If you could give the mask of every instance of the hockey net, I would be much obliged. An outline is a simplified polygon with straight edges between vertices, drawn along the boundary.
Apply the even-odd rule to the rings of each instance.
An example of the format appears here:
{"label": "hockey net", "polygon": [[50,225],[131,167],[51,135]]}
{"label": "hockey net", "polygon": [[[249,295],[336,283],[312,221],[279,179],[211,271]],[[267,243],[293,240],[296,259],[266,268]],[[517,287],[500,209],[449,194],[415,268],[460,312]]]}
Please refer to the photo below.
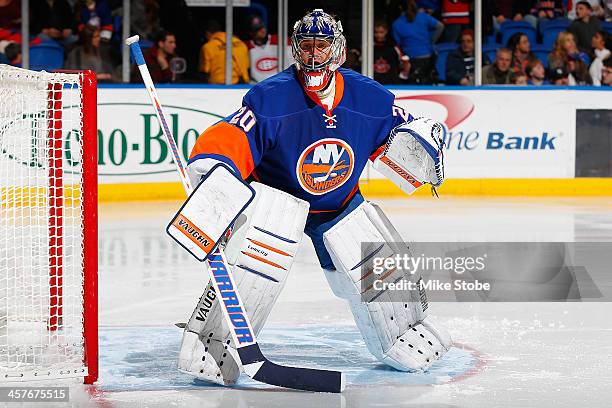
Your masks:
{"label": "hockey net", "polygon": [[37,72],[0,65],[0,382],[6,382],[73,377],[83,377],[87,384],[97,380],[97,174],[96,86],[95,75],[89,71],[77,73],[57,73]]}

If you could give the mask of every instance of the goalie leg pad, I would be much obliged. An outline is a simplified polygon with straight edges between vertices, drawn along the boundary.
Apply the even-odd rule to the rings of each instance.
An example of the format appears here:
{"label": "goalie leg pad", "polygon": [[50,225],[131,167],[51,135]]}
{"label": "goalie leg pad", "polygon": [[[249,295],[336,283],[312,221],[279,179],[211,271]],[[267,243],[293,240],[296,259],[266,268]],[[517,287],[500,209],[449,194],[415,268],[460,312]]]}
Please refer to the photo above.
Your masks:
{"label": "goalie leg pad", "polygon": [[[291,195],[259,183],[251,183],[256,192],[255,199],[238,219],[226,247],[225,252],[241,296],[256,335],[262,328],[285,283],[302,238],[309,207],[308,203]],[[234,384],[239,375],[241,367],[221,310],[211,284],[203,294],[186,327],[183,339],[179,369],[194,375],[201,379],[223,384]],[[196,333],[203,347],[194,345],[192,337],[189,333]]]}
{"label": "goalie leg pad", "polygon": [[402,371],[421,371],[426,369],[450,348],[451,340],[447,333],[441,328],[435,325],[427,315],[427,306],[424,292],[417,290],[400,292],[392,290],[379,291],[373,290],[373,281],[377,279],[386,282],[394,282],[401,279],[417,282],[419,277],[411,276],[408,271],[393,268],[377,276],[373,272],[373,259],[406,253],[406,247],[400,237],[380,208],[368,202],[364,202],[323,235],[325,245],[337,270],[325,270],[326,276],[334,293],[338,296],[348,300],[357,325],[371,353],[382,362]]}

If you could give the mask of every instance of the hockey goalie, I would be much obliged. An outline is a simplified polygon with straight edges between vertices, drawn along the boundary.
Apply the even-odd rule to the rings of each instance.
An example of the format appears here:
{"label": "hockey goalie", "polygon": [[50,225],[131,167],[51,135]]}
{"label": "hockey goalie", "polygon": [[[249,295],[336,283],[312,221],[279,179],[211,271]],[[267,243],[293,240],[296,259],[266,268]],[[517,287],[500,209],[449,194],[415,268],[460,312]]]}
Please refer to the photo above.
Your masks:
{"label": "hockey goalie", "polygon": [[[296,64],[250,89],[236,112],[207,129],[197,140],[188,163],[188,174],[195,187],[218,164],[226,166],[251,185],[256,197],[235,220],[225,251],[256,334],[261,330],[286,281],[304,232],[312,241],[321,267],[334,294],[346,300],[369,351],[381,362],[401,371],[423,371],[444,355],[451,345],[450,336],[428,316],[426,303],[417,289],[401,300],[391,293],[379,293],[375,299],[364,298],[361,281],[370,271],[361,267],[369,257],[381,253],[391,257],[402,239],[380,207],[364,199],[359,190],[359,178],[368,160],[408,194],[426,183],[435,188],[443,182],[443,144],[440,125],[432,120],[412,117],[394,104],[394,95],[369,78],[340,67],[345,60],[345,40],[340,22],[318,8],[296,22],[292,36],[292,51]],[[208,284],[185,328],[179,356],[179,369],[200,379],[226,385],[235,384],[242,368],[211,284]],[[362,254],[363,242],[381,243],[372,254]],[[398,279],[396,272],[387,274],[389,279]]]}

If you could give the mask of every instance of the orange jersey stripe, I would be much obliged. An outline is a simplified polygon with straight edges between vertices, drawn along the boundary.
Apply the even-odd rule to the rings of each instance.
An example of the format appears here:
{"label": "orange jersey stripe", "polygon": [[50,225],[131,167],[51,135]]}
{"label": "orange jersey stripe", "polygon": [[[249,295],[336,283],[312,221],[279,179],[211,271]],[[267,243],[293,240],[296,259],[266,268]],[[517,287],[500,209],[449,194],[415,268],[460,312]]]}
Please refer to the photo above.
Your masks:
{"label": "orange jersey stripe", "polygon": [[311,214],[326,213],[337,212],[341,211],[346,204],[352,199],[359,190],[359,182],[351,191],[348,195],[343,201],[341,205],[338,209],[332,210],[309,210],[310,215]]}
{"label": "orange jersey stripe", "polygon": [[246,135],[241,129],[226,122],[222,121],[205,130],[198,138],[191,153],[190,158],[203,154],[216,154],[224,156],[230,159],[237,167],[243,179],[246,179],[251,173],[255,167],[249,143]]}

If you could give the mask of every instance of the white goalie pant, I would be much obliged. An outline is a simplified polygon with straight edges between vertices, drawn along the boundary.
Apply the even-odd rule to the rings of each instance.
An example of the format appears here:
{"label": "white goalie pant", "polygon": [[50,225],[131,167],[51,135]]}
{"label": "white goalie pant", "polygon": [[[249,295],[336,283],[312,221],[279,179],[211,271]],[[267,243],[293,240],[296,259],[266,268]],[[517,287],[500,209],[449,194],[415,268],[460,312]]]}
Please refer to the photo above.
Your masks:
{"label": "white goalie pant", "polygon": [[[250,185],[255,189],[256,195],[254,200],[236,222],[231,236],[225,248],[225,253],[231,268],[242,299],[256,335],[262,328],[283,287],[302,238],[309,207],[308,203],[282,191],[255,182]],[[210,282],[190,318],[183,334],[178,366],[179,370],[195,376],[200,379],[224,385],[234,384],[240,374],[242,368],[231,340],[231,336]]]}
{"label": "white goalie pant", "polygon": [[[427,316],[427,302],[424,291],[374,290],[373,283],[375,279],[385,282],[397,282],[400,278],[415,282],[419,279],[398,268],[391,268],[377,275],[373,270],[374,258],[382,259],[397,254],[406,254],[407,248],[400,236],[380,208],[366,201],[354,210],[323,235],[324,243],[337,270],[326,270],[325,274],[335,295],[348,300],[357,325],[369,350],[378,360],[401,371],[424,371],[451,347],[451,339],[447,332],[432,322],[431,318]],[[362,255],[362,243],[364,247],[364,255]]]}

